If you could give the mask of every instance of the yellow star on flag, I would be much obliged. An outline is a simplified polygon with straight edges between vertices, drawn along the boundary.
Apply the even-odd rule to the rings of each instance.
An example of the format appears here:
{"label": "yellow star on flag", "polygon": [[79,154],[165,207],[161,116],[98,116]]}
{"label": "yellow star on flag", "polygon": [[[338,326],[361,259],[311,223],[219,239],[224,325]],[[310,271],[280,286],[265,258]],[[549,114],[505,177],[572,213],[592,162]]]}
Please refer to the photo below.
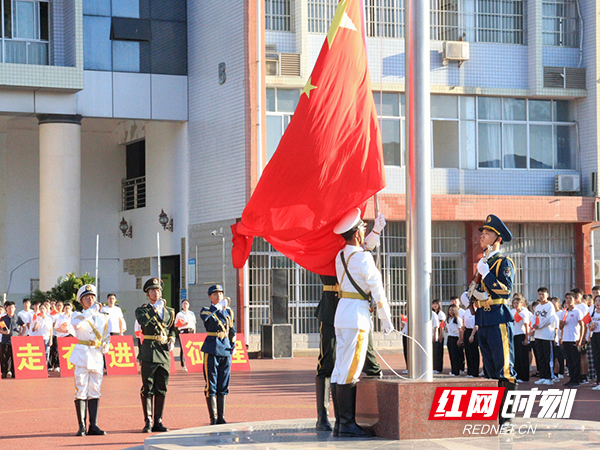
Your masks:
{"label": "yellow star on flag", "polygon": [[346,28],[354,31],[358,31],[356,27],[346,12],[347,6],[347,0],[343,0],[339,2],[339,3],[331,25],[327,35],[327,39],[329,48],[331,48],[334,40],[338,32],[339,28]]}
{"label": "yellow star on flag", "polygon": [[309,78],[305,86],[302,91],[302,94],[306,94],[308,99],[309,97],[310,99],[310,91],[313,89],[318,88],[310,83],[312,78],[313,77]]}

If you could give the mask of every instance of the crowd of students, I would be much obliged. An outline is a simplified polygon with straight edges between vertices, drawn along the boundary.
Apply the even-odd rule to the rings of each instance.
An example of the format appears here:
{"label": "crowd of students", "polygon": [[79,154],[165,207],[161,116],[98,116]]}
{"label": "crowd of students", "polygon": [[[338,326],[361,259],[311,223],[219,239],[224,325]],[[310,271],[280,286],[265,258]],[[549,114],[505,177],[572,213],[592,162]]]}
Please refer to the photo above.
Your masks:
{"label": "crowd of students", "polygon": [[[45,345],[47,366],[49,372],[60,372],[60,368],[57,337],[75,336],[75,332],[71,324],[71,315],[73,311],[73,304],[69,301],[47,300],[43,302],[35,301],[25,298],[23,302],[23,309],[16,313],[16,306],[14,302],[8,300],[0,309],[0,365],[2,378],[11,378],[14,373],[14,367],[12,355],[12,345],[11,336],[42,336]],[[123,334],[126,329],[126,325],[121,309],[115,305],[116,299],[115,294],[108,294],[106,305],[102,305],[101,311],[109,316],[109,331],[112,335]]]}
{"label": "crowd of students", "polygon": [[[518,383],[529,382],[530,376],[539,378],[534,384],[551,386],[559,382],[568,374],[569,379],[564,381],[565,387],[574,387],[594,381],[596,385],[593,389],[600,390],[600,385],[596,368],[600,369],[600,286],[594,286],[591,296],[576,288],[566,294],[562,300],[557,297],[550,297],[548,288],[540,287],[537,292],[537,300],[530,304],[520,292],[513,295],[511,313],[514,320],[514,339],[515,367]],[[450,375],[471,377],[486,376],[485,370],[480,371],[480,357],[477,339],[477,329],[472,311],[460,307],[458,297],[453,297],[445,314],[439,300],[432,301],[433,345],[433,373],[443,373],[444,339],[446,344],[450,361]],[[531,366],[537,367],[535,373],[531,373]]]}

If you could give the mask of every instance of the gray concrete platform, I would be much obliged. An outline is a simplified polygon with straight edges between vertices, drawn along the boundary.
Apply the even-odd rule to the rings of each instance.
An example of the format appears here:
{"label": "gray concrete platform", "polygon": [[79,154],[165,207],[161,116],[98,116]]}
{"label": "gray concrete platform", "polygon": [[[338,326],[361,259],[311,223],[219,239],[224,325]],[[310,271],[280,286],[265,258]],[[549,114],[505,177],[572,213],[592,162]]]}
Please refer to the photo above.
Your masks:
{"label": "gray concrete platform", "polygon": [[[232,450],[319,449],[410,450],[522,450],[591,449],[600,447],[600,422],[567,420],[514,419],[512,423],[514,427],[512,433],[495,436],[480,435],[449,439],[389,440],[378,438],[360,439],[336,438],[329,432],[315,432],[315,419],[300,419],[263,422],[229,424],[185,429],[155,435],[146,439],[144,443],[144,450],[223,449]],[[431,426],[435,426],[435,421],[431,421]]]}

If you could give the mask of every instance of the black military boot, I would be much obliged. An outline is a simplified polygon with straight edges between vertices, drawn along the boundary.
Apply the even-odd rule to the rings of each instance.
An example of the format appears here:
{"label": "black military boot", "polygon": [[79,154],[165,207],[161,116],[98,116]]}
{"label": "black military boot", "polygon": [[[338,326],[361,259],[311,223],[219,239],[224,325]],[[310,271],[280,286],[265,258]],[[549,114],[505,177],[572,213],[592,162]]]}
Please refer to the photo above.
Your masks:
{"label": "black military boot", "polygon": [[333,435],[335,436],[339,436],[339,428],[340,422],[339,409],[339,405],[337,399],[337,384],[333,383],[330,385],[331,395],[334,407],[335,423],[333,429]]}
{"label": "black military boot", "polygon": [[77,399],[76,398],[75,403],[76,411],[79,429],[75,436],[86,436],[86,422],[87,400]]}
{"label": "black military boot", "polygon": [[143,411],[144,415],[145,425],[142,431],[144,433],[149,433],[152,431],[153,421],[152,413],[153,407],[153,396],[147,396],[141,393],[141,399]]}
{"label": "black military boot", "polygon": [[355,383],[348,384],[337,384],[336,391],[339,412],[340,416],[339,437],[371,437],[372,435],[369,431],[362,429],[355,421],[355,417],[356,397],[357,387]]}
{"label": "black military boot", "polygon": [[93,399],[88,399],[87,404],[88,402],[89,422],[89,426],[87,434],[90,435],[106,435],[107,433],[99,428],[97,424],[98,411],[99,403],[98,397]]}
{"label": "black military boot", "polygon": [[319,431],[332,431],[332,428],[328,418],[328,412],[330,396],[330,378],[316,376],[315,380],[317,409],[318,418],[316,424],[316,429]]}
{"label": "black military boot", "polygon": [[216,398],[217,402],[217,424],[225,424],[227,423],[224,418],[225,411],[226,395],[221,394],[217,394]]}
{"label": "black military boot", "polygon": [[[498,381],[498,386],[505,388],[501,404],[498,419],[499,417],[499,425],[501,426],[506,423],[511,421],[511,418],[509,417],[506,418],[502,416],[502,412],[504,408],[504,404],[506,400],[507,396],[510,391],[515,391],[518,389],[518,385],[516,383],[512,383],[505,379]],[[507,408],[507,413],[513,414],[514,410],[514,403]]]}
{"label": "black military boot", "polygon": [[215,396],[208,396],[210,397],[206,397],[206,399],[209,415],[210,421],[210,425],[214,425],[217,424],[217,400]]}
{"label": "black military boot", "polygon": [[155,394],[154,399],[154,424],[152,427],[152,432],[166,432],[170,430],[162,424],[162,416],[164,408],[165,400],[165,395],[159,394]]}

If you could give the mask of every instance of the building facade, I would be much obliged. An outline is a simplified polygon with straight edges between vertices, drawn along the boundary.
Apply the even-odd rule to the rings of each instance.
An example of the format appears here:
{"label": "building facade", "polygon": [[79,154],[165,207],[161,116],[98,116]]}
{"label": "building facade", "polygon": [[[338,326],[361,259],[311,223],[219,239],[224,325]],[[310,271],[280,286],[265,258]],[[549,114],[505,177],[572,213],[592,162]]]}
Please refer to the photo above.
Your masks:
{"label": "building facade", "polygon": [[[115,292],[121,299],[131,331],[133,309],[145,298],[139,289],[145,278],[161,273],[168,283],[166,296],[177,309],[181,297],[187,297],[196,311],[207,302],[206,285],[222,281],[237,310],[237,322],[253,350],[260,347],[260,327],[269,320],[269,269],[288,268],[290,311],[296,348],[317,347],[315,308],[320,297],[320,280],[257,239],[245,269],[231,268],[231,225],[236,222],[287,126],[322,45],[338,0],[287,0],[196,2],[181,0],[16,0],[3,2],[0,77],[0,291],[18,302],[36,288],[49,289],[59,276],[71,271],[94,273],[97,235],[99,239],[99,285],[101,293]],[[540,285],[559,297],[576,285],[588,291],[600,280],[600,240],[597,236],[598,113],[597,62],[599,53],[596,3],[572,0],[431,0],[431,104],[433,297],[446,301],[465,290],[480,256],[477,229],[487,214],[495,213],[508,223],[516,239],[504,248],[517,264],[516,289],[532,301]],[[404,313],[406,296],[404,14],[405,0],[364,0],[370,73],[383,137],[387,184],[379,199],[388,223],[382,242],[382,270],[394,314]],[[367,218],[374,217],[373,205],[368,206]]]}

